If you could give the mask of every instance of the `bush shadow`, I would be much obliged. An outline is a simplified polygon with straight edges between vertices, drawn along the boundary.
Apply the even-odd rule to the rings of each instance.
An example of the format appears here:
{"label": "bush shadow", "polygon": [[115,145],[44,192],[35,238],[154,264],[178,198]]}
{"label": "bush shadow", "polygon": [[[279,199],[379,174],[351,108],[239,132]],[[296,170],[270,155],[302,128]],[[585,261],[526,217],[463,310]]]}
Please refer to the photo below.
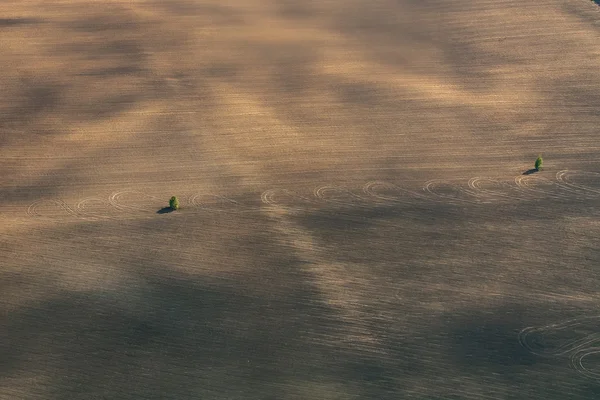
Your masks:
{"label": "bush shadow", "polygon": [[531,169],[530,169],[522,173],[522,175],[529,175],[539,172],[539,169],[533,168]]}
{"label": "bush shadow", "polygon": [[155,213],[160,214],[166,214],[170,213],[174,211],[171,207],[167,206],[160,209]]}

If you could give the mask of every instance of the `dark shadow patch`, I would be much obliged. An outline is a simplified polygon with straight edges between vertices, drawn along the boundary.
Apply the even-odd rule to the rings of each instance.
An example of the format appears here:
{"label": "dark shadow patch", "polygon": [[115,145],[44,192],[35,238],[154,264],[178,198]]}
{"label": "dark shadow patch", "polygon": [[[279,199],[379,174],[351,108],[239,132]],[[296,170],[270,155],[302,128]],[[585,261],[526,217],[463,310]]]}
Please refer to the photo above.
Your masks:
{"label": "dark shadow patch", "polygon": [[[577,17],[581,21],[585,23],[590,28],[594,30],[599,30],[600,26],[598,23],[598,17],[597,13],[598,9],[593,6],[588,8],[580,6],[583,2],[583,0],[579,1],[573,2],[565,2],[563,5],[564,10],[568,13]],[[590,0],[592,4],[600,6],[600,0]]]}
{"label": "dark shadow patch", "polygon": [[365,382],[379,386],[380,389],[386,386],[390,382],[385,378],[388,373],[387,368],[375,360],[361,360],[360,363],[348,365],[348,369],[356,380]]}
{"label": "dark shadow patch", "polygon": [[99,44],[98,45],[95,50],[96,53],[104,55],[130,55],[141,56],[143,53],[143,46],[139,42],[132,40],[118,40],[110,42]]}
{"label": "dark shadow patch", "polygon": [[342,102],[359,105],[365,105],[373,107],[383,106],[382,90],[373,85],[353,82],[352,83],[346,82],[340,82],[332,86],[332,92],[336,93]]}
{"label": "dark shadow patch", "polygon": [[305,19],[310,18],[315,16],[315,12],[311,6],[311,1],[307,0],[278,0],[274,3],[276,3],[278,7],[278,15],[284,18],[293,19]]}
{"label": "dark shadow patch", "polygon": [[205,69],[205,73],[210,77],[217,78],[229,78],[234,77],[238,74],[238,69],[235,65],[218,63],[212,65]]}
{"label": "dark shadow patch", "polygon": [[594,70],[588,69],[583,69],[574,76],[567,78],[563,78],[555,79],[549,86],[547,79],[540,79],[540,85],[546,87],[550,86],[549,92],[552,104],[556,115],[561,116],[577,116],[583,118],[598,118],[600,106],[600,93],[596,90],[600,84],[600,80]]}
{"label": "dark shadow patch", "polygon": [[[305,222],[302,237],[310,237],[312,256],[305,260],[298,259],[294,229],[288,230],[289,240],[281,240],[282,231],[265,214],[226,216],[214,212],[182,218],[154,218],[119,221],[85,221],[60,227],[47,226],[27,237],[27,242],[40,244],[18,262],[22,276],[2,275],[2,290],[12,284],[24,295],[53,290],[60,279],[82,279],[92,290],[52,295],[11,312],[5,332],[0,332],[0,352],[7,358],[1,373],[19,378],[33,370],[45,375],[44,387],[54,391],[49,398],[84,398],[91,388],[101,398],[141,397],[156,400],[165,393],[177,398],[327,398],[323,393],[309,393],[312,381],[330,397],[344,393],[367,399],[430,398],[473,398],[490,388],[498,393],[524,393],[527,398],[559,399],[563,388],[545,384],[544,379],[578,385],[578,375],[565,364],[548,362],[519,348],[518,332],[526,326],[543,326],[571,312],[573,302],[523,301],[516,292],[490,296],[485,285],[500,286],[509,278],[522,293],[532,285],[539,290],[545,284],[526,261],[547,252],[542,242],[556,244],[562,235],[549,232],[542,241],[523,242],[518,226],[545,218],[530,210],[526,218],[508,218],[491,207],[475,214],[450,207],[440,215],[433,203],[417,204],[373,211],[314,216],[310,226],[300,217],[281,216],[288,222]],[[363,251],[362,264],[348,264],[335,275],[327,267],[338,255],[342,256],[354,247]],[[88,262],[107,271],[97,279],[68,273],[65,263],[73,263],[74,273]],[[2,249],[6,255],[23,248],[18,237]],[[60,258],[64,249],[78,250],[77,261]],[[564,290],[580,292],[579,282],[566,282]],[[35,382],[15,380],[15,385],[32,385],[31,390],[40,389]],[[117,283],[111,276],[113,268],[120,273]],[[551,274],[552,265],[544,264],[544,274]],[[585,278],[597,276],[592,268]],[[44,270],[52,280],[39,276]],[[555,226],[555,214],[547,225]],[[302,386],[303,396],[294,390]]]}
{"label": "dark shadow patch", "polygon": [[[5,359],[1,372],[5,376],[37,368],[45,369],[52,398],[59,398],[79,396],[91,389],[110,398],[136,396],[157,399],[167,393],[181,399],[194,392],[194,398],[215,395],[220,398],[236,398],[243,387],[244,398],[285,398],[289,380],[309,381],[316,370],[326,379],[334,378],[323,363],[335,358],[335,349],[319,343],[320,338],[326,338],[335,333],[330,324],[336,319],[304,283],[299,282],[278,292],[276,286],[261,292],[248,286],[243,279],[238,282],[209,278],[195,279],[179,275],[167,266],[174,261],[168,253],[173,244],[161,248],[158,242],[148,252],[144,261],[136,257],[122,261],[119,267],[139,276],[130,282],[126,280],[123,287],[114,289],[103,287],[103,282],[96,282],[96,290],[83,292],[59,292],[13,312],[0,341],[0,349]],[[157,224],[147,222],[145,232],[156,240],[167,229],[167,235],[177,235],[182,228],[181,220]],[[101,222],[81,223],[77,236],[95,236],[107,227]],[[275,269],[298,270],[295,260],[279,257],[268,279],[278,280]],[[12,283],[31,289],[45,283],[19,275]],[[117,224],[128,234],[139,225],[132,223]],[[206,379],[212,382],[210,389],[197,383]],[[346,358],[354,359],[353,354],[344,354]],[[232,380],[229,375],[235,371],[236,378]],[[49,285],[38,290],[51,290]],[[101,245],[101,237],[93,246]],[[361,365],[360,359],[352,364]],[[207,267],[198,263],[197,268]]]}
{"label": "dark shadow patch", "polygon": [[[463,227],[470,221],[463,208],[451,205],[414,199],[414,204],[396,204],[367,207],[354,207],[329,205],[322,210],[293,217],[294,221],[311,233],[314,243],[327,250],[327,257],[342,263],[350,263],[358,265],[369,265],[376,254],[380,271],[384,270],[395,279],[404,280],[435,273],[439,259],[460,257],[461,243],[471,234]],[[413,265],[422,265],[418,270],[412,269]]]}
{"label": "dark shadow patch", "polygon": [[518,317],[510,314],[504,315],[496,311],[493,315],[475,314],[470,321],[463,321],[456,326],[463,326],[451,334],[456,346],[455,360],[460,364],[468,368],[486,369],[493,371],[507,373],[518,373],[516,367],[534,365],[537,361],[537,357],[518,343],[518,333],[525,325],[525,321],[520,321]]}
{"label": "dark shadow patch", "polygon": [[171,1],[167,2],[160,0],[149,3],[154,9],[163,9],[168,13],[180,16],[191,16],[205,18],[208,25],[219,26],[233,26],[243,24],[244,20],[240,11],[230,7],[214,4],[205,4],[195,1],[185,0]]}
{"label": "dark shadow patch", "polygon": [[[600,384],[588,381],[586,382],[581,382],[578,386],[578,390],[581,394],[581,398],[586,399],[591,399],[591,400],[599,398],[600,394]],[[600,0],[599,0],[598,4],[600,5]]]}
{"label": "dark shadow patch", "polygon": [[146,70],[138,66],[122,66],[110,68],[89,70],[76,74],[82,76],[101,77],[106,76],[110,76],[131,75],[138,74]]}
{"label": "dark shadow patch", "polygon": [[162,208],[155,213],[159,214],[166,214],[170,213],[174,211],[171,207],[164,207]]}
{"label": "dark shadow patch", "polygon": [[42,86],[33,86],[25,93],[26,101],[26,106],[29,110],[25,113],[36,114],[45,110],[53,108],[58,103],[60,90],[57,86],[48,86],[44,85]]}
{"label": "dark shadow patch", "polygon": [[84,41],[78,41],[56,46],[52,49],[53,57],[65,55],[74,55],[82,59],[91,61],[98,60],[104,61],[108,58],[115,61],[127,62],[134,67],[142,64],[146,59],[143,45],[139,42],[135,40],[106,40],[100,36]]}
{"label": "dark shadow patch", "polygon": [[97,99],[92,99],[89,104],[73,108],[78,111],[74,115],[74,119],[103,119],[115,116],[122,112],[132,109],[137,101],[141,98],[136,94],[128,94],[126,95],[121,95],[109,96]]}
{"label": "dark shadow patch", "polygon": [[539,169],[535,168],[531,168],[533,169],[530,169],[522,173],[522,175],[529,175],[539,172]]}
{"label": "dark shadow patch", "polygon": [[123,15],[114,14],[112,15],[101,15],[78,20],[69,23],[69,28],[77,32],[94,33],[113,31],[130,31],[139,29],[139,25],[135,20],[127,18]]}
{"label": "dark shadow patch", "polygon": [[510,43],[511,39],[502,38],[497,41],[497,50],[482,50],[478,32],[474,30],[471,35],[456,32],[455,28],[447,27],[442,21],[440,31],[431,44],[440,50],[443,57],[442,63],[452,68],[451,73],[456,82],[466,89],[475,93],[491,89],[490,83],[497,79],[497,74],[493,69],[501,67],[515,68],[519,66],[525,66],[528,61],[524,58],[519,56],[511,55],[509,51],[502,51],[504,47],[509,48],[516,46]]}
{"label": "dark shadow patch", "polygon": [[[57,83],[43,81],[35,77],[23,77],[17,84],[11,97],[11,105],[0,114],[0,128],[5,132],[18,132],[26,130],[28,133],[35,132],[42,132],[47,133],[53,131],[52,127],[47,124],[40,126],[36,126],[37,117],[44,113],[54,111],[62,104],[65,86]],[[0,143],[2,140],[2,135],[0,135]]]}
{"label": "dark shadow patch", "polygon": [[[492,70],[500,65],[523,65],[526,60],[500,51],[484,51],[476,44],[480,39],[480,32],[469,27],[458,29],[450,21],[442,9],[452,10],[461,8],[447,2],[433,2],[427,5],[408,1],[399,1],[394,3],[386,2],[377,7],[365,4],[345,8],[335,14],[333,27],[353,39],[355,45],[360,47],[371,59],[381,62],[394,69],[407,70],[424,77],[431,76],[437,79],[441,75],[468,90],[478,91],[489,88],[497,78]],[[434,51],[415,52],[416,49],[429,49]]]}
{"label": "dark shadow patch", "polygon": [[0,28],[5,28],[24,25],[29,25],[41,23],[42,21],[38,19],[32,18],[0,18]]}
{"label": "dark shadow patch", "polygon": [[237,44],[235,49],[253,64],[264,71],[260,73],[260,79],[268,82],[269,86],[276,88],[278,95],[272,100],[266,98],[268,105],[280,103],[286,108],[295,107],[287,102],[291,99],[301,100],[307,92],[315,86],[315,72],[312,67],[318,59],[318,54],[310,43],[294,41],[282,44],[256,42],[251,44]]}

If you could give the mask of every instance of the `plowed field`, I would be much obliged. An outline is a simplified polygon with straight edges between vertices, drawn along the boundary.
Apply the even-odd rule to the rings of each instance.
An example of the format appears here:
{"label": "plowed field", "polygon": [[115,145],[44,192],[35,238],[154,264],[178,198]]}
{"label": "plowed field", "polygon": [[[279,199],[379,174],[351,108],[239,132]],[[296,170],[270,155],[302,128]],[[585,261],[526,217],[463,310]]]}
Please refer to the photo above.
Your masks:
{"label": "plowed field", "polygon": [[[496,1],[436,0],[155,0],[110,1],[7,0],[0,2],[0,400],[41,399],[364,399],[559,400],[598,399],[600,391],[600,6],[589,0]],[[178,196],[182,209],[169,213],[164,209],[172,195]],[[529,171],[540,153],[545,163],[539,172]]]}

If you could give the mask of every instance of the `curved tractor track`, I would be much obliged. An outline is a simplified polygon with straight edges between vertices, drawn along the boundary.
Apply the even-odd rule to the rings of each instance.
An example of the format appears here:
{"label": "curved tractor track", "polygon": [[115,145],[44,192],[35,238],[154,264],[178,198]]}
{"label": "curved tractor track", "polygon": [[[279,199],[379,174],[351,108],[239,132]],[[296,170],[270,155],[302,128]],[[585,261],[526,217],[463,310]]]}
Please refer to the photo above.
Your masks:
{"label": "curved tractor track", "polygon": [[[573,319],[540,327],[527,327],[519,332],[518,339],[521,346],[531,353],[544,358],[567,358],[572,368],[580,374],[591,379],[600,380],[600,356],[596,361],[595,369],[590,359],[600,353],[600,333],[596,331],[600,325],[600,316],[592,316]],[[590,333],[581,333],[587,329]]]}
{"label": "curved tractor track", "polygon": [[[330,206],[348,208],[367,208],[379,205],[400,204],[412,204],[416,202],[431,201],[455,205],[468,205],[473,206],[546,199],[561,201],[572,199],[584,200],[600,197],[600,173],[582,171],[564,170],[557,173],[555,180],[539,176],[518,176],[511,182],[484,177],[474,177],[466,181],[466,186],[455,181],[431,180],[425,182],[422,192],[416,192],[386,181],[371,181],[362,186],[363,196],[343,186],[329,185],[316,186],[311,195],[305,195],[289,189],[277,188],[264,191],[261,195],[262,204],[269,207],[276,207],[289,212],[304,212]],[[27,216],[50,219],[76,218],[93,220],[129,217],[149,217],[166,204],[164,200],[142,191],[134,190],[123,190],[111,193],[106,200],[98,197],[85,198],[77,202],[74,207],[60,199],[44,199],[38,200],[29,205],[26,211]],[[223,195],[198,193],[189,196],[184,207],[189,211],[197,211],[231,213],[259,212],[259,207],[243,203]]]}

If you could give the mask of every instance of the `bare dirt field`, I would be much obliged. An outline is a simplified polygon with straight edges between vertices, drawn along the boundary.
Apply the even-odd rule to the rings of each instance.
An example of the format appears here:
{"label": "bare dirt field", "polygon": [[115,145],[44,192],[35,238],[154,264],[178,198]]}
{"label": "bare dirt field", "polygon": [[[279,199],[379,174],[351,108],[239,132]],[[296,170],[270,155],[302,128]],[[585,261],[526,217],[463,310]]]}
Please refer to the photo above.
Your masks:
{"label": "bare dirt field", "polygon": [[[598,399],[600,395],[600,6],[590,0],[319,0],[147,0],[113,1],[5,0],[0,7],[0,399],[316,399],[545,399]],[[182,208],[174,213],[159,213],[172,195],[178,195]],[[540,153],[544,158],[543,170],[523,176]]]}

